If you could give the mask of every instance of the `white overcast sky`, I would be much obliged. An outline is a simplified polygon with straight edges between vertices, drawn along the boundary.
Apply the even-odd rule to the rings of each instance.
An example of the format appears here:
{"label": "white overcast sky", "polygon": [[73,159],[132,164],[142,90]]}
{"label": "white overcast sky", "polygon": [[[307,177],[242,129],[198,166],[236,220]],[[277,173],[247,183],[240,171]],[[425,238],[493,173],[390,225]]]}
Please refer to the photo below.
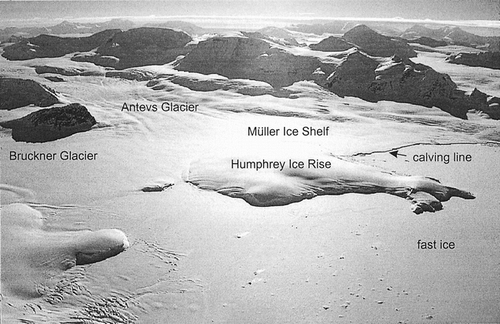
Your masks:
{"label": "white overcast sky", "polygon": [[500,20],[500,0],[256,0],[174,0],[152,1],[50,1],[46,0],[38,1],[12,1],[0,0],[0,18],[45,17],[54,17],[58,15],[83,16],[93,15],[98,16],[142,16],[153,15],[176,16],[196,15],[211,16],[259,16],[300,18],[301,17],[321,17],[342,18],[346,17],[377,18],[388,18],[399,17],[409,19],[462,20]]}

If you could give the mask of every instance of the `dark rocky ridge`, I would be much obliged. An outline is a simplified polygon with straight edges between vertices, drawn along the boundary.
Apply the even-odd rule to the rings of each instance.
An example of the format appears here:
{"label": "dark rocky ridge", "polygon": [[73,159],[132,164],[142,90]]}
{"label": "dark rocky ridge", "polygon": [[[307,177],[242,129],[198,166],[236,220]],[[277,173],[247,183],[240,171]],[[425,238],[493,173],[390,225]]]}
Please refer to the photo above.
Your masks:
{"label": "dark rocky ridge", "polygon": [[441,40],[437,40],[429,37],[422,36],[417,38],[409,40],[409,42],[414,43],[420,44],[425,46],[434,47],[446,46],[449,44],[446,42]]}
{"label": "dark rocky ridge", "polygon": [[185,45],[193,39],[189,35],[184,32],[164,28],[142,27],[114,34],[112,37],[98,47],[94,55],[83,55],[75,56],[72,60],[79,61],[91,62],[97,65],[112,67],[119,69],[149,65],[162,65],[174,61],[180,55],[186,54],[190,49]]}
{"label": "dark rocky ridge", "polygon": [[320,62],[316,57],[298,56],[280,49],[274,48],[267,42],[258,38],[238,37],[214,37],[200,43],[180,61],[176,69],[180,71],[186,71],[207,74],[217,74],[234,79],[242,78],[267,82],[276,88],[288,86],[298,81],[305,80],[315,80],[320,76],[314,72],[319,68],[327,69],[333,69]]}
{"label": "dark rocky ridge", "polygon": [[344,41],[354,44],[364,52],[372,56],[387,57],[394,55],[404,58],[416,57],[416,52],[408,44],[405,40],[397,38],[393,38],[379,34],[365,25],[358,25],[345,33],[342,37]]}
{"label": "dark rocky ridge", "polygon": [[108,41],[111,37],[117,33],[122,32],[119,30],[105,30],[107,31],[100,32],[88,37],[81,37],[77,38],[67,37],[62,37],[47,35],[42,35],[23,40],[18,43],[5,47],[2,56],[10,60],[27,60],[36,58],[55,57],[59,57],[71,53],[78,52],[89,51]]}
{"label": "dark rocky ridge", "polygon": [[[158,64],[165,64],[175,60],[177,56],[186,54],[189,50],[185,45],[193,39],[184,32],[163,28],[142,27],[125,31],[115,30],[107,30],[88,37],[73,38],[43,35],[23,40],[18,43],[5,47],[3,56],[10,60],[26,60],[35,58],[58,57],[71,53],[86,52],[75,55],[72,60],[80,62],[90,62],[97,65],[119,69]],[[95,50],[95,52],[88,51]]]}
{"label": "dark rocky ridge", "polygon": [[52,141],[72,135],[76,133],[90,130],[96,122],[95,118],[91,115],[85,107],[76,103],[62,107],[58,107],[38,110],[21,118],[0,123],[1,127],[12,129],[12,137],[15,141],[30,142],[38,143]]}
{"label": "dark rocky ridge", "polygon": [[48,74],[46,73],[57,74],[67,76],[74,76],[81,75],[83,71],[81,69],[73,68],[65,68],[50,66],[35,66],[35,72],[38,74]]}
{"label": "dark rocky ridge", "polygon": [[340,37],[331,36],[327,38],[320,41],[319,43],[315,44],[311,44],[309,47],[314,50],[319,51],[324,51],[328,52],[333,51],[344,51],[354,47],[356,47],[357,46],[353,44],[348,42],[342,38]]}
{"label": "dark rocky ridge", "polygon": [[446,60],[450,63],[459,64],[476,67],[482,67],[494,69],[500,69],[500,52],[484,52],[482,53],[461,53],[449,56]]}
{"label": "dark rocky ridge", "polygon": [[26,79],[6,78],[0,77],[0,110],[9,110],[33,104],[42,107],[47,107],[59,102],[55,91],[35,81]]}
{"label": "dark rocky ridge", "polygon": [[472,98],[462,91],[458,90],[456,85],[448,75],[439,73],[428,66],[421,64],[417,64],[408,59],[402,59],[398,57],[393,57],[381,63],[359,51],[355,51],[347,55],[335,71],[328,78],[326,86],[333,92],[340,96],[353,96],[369,101],[376,102],[382,100],[409,103],[430,107],[434,106],[457,117],[467,119],[466,113],[470,108],[482,111],[491,116],[495,115],[486,103]]}
{"label": "dark rocky ridge", "polygon": [[323,51],[344,51],[350,48],[355,47],[372,56],[387,57],[394,55],[405,58],[415,57],[416,53],[406,41],[402,39],[385,36],[378,33],[365,25],[358,25],[348,31],[341,37],[331,36],[323,40],[316,44],[311,44],[310,48],[314,50]]}

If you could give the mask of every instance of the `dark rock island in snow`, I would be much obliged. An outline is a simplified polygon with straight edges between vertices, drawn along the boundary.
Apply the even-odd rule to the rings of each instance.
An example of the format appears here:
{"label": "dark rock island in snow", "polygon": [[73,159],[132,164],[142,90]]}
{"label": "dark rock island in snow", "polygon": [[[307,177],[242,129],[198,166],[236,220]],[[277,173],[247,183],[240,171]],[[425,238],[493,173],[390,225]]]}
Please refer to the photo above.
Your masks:
{"label": "dark rock island in snow", "polygon": [[52,141],[72,135],[76,133],[90,130],[96,122],[95,118],[91,115],[85,107],[76,103],[62,107],[58,107],[38,110],[21,118],[0,123],[0,126],[12,129],[12,137],[15,141],[32,142],[45,142]]}
{"label": "dark rock island in snow", "polygon": [[438,73],[430,67],[422,64],[417,64],[408,59],[402,59],[396,56],[382,60],[377,60],[359,51],[354,51],[345,57],[335,71],[328,77],[327,86],[330,90],[340,96],[352,96],[375,102],[385,100],[416,104],[430,107],[434,106],[457,117],[466,118],[466,114],[470,108],[470,101],[463,91],[458,90],[456,85],[447,74]]}
{"label": "dark rock island in snow", "polygon": [[42,107],[47,107],[59,102],[57,97],[55,91],[35,81],[27,79],[5,78],[0,77],[0,110],[9,110],[33,104]]}
{"label": "dark rock island in snow", "polygon": [[449,63],[466,65],[476,67],[482,67],[494,69],[500,69],[500,52],[483,52],[481,53],[461,53],[449,56],[447,59]]}

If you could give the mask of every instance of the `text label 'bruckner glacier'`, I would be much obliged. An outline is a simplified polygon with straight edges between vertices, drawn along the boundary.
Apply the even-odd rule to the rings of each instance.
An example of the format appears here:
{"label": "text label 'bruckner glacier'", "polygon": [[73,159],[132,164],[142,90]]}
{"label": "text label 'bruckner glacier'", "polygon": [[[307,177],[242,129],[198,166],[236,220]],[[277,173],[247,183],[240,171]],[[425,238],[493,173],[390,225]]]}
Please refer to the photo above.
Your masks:
{"label": "text label 'bruckner glacier'", "polygon": [[52,161],[56,160],[65,161],[92,161],[97,159],[98,153],[94,152],[90,152],[84,151],[85,152],[68,151],[64,150],[58,153],[52,152],[40,152],[34,151],[26,153],[24,152],[9,151],[9,161]]}

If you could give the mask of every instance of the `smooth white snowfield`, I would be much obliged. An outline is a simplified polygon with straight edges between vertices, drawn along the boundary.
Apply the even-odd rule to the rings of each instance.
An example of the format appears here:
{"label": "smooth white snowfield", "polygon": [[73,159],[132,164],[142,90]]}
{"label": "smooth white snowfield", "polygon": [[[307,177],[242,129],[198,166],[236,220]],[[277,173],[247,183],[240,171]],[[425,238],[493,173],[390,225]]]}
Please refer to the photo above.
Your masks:
{"label": "smooth white snowfield", "polygon": [[129,247],[129,242],[123,232],[113,229],[94,231],[48,231],[43,229],[43,217],[41,213],[26,205],[17,203],[3,206],[1,210],[2,232],[2,290],[6,295],[13,294],[23,298],[40,296],[39,285],[44,285],[44,281],[58,274],[79,264],[87,264],[100,261],[118,254]]}
{"label": "smooth white snowfield", "polygon": [[[85,63],[75,63],[66,58],[10,62],[0,57],[1,75],[30,78],[49,85],[61,94],[64,103],[77,102],[87,107],[99,123],[92,130],[52,142],[35,144],[13,142],[8,130],[0,130],[2,183],[24,190],[2,190],[2,208],[30,208],[30,213],[42,214],[50,235],[69,233],[71,241],[82,230],[119,229],[128,237],[129,249],[101,262],[50,272],[34,271],[31,288],[42,283],[41,296],[22,297],[8,290],[17,278],[2,282],[2,323],[35,322],[143,323],[279,323],[494,322],[499,320],[498,261],[500,257],[497,241],[500,228],[498,191],[500,172],[495,163],[500,158],[498,122],[471,113],[465,122],[436,109],[390,102],[368,103],[356,98],[341,98],[310,82],[299,82],[287,88],[295,94],[287,99],[264,94],[251,96],[229,90],[195,91],[163,79],[164,88],[155,90],[141,82],[96,76],[63,77],[67,82],[52,83],[37,75],[31,65],[47,65],[101,69]],[[249,181],[278,184],[278,195],[286,184],[291,192],[315,182],[325,185],[323,177],[361,183],[374,176],[376,181],[387,178],[420,176],[438,179],[442,185],[472,192],[476,200],[451,198],[440,212],[414,215],[405,200],[384,193],[364,194],[323,195],[282,206],[257,207],[213,191],[220,180],[227,187],[246,186]],[[331,161],[338,167],[327,172],[290,170],[255,174],[243,171],[243,186],[237,182],[238,173],[231,169],[228,160],[241,158],[281,160],[319,158]],[[9,159],[11,150],[18,153],[42,152],[59,154],[63,151],[98,153],[94,161],[22,161]],[[248,127],[330,128],[329,136],[260,137],[248,136]],[[198,103],[198,112],[122,111],[123,104],[160,105],[164,102]],[[493,88],[497,81],[494,74],[466,74],[466,68],[448,66],[470,87],[481,83]],[[452,155],[456,152],[473,156],[471,162],[416,162],[412,157],[435,153]],[[33,249],[26,249],[14,263],[2,253],[2,281],[19,265],[27,265]],[[417,241],[455,242],[455,249],[418,250]],[[0,121],[17,118],[39,108],[26,107],[8,112],[0,111]],[[21,243],[5,241],[4,231],[10,231],[2,216],[2,249],[15,250]],[[154,184],[174,184],[160,192],[141,192],[141,188]],[[442,56],[420,53],[427,64],[441,66]],[[224,79],[219,76],[192,75],[193,82]],[[174,73],[171,66],[144,68]],[[208,191],[192,183],[210,180]],[[387,152],[397,148],[403,156],[396,158]],[[255,82],[245,82],[246,87],[263,86]],[[183,79],[191,75],[182,71]]]}

